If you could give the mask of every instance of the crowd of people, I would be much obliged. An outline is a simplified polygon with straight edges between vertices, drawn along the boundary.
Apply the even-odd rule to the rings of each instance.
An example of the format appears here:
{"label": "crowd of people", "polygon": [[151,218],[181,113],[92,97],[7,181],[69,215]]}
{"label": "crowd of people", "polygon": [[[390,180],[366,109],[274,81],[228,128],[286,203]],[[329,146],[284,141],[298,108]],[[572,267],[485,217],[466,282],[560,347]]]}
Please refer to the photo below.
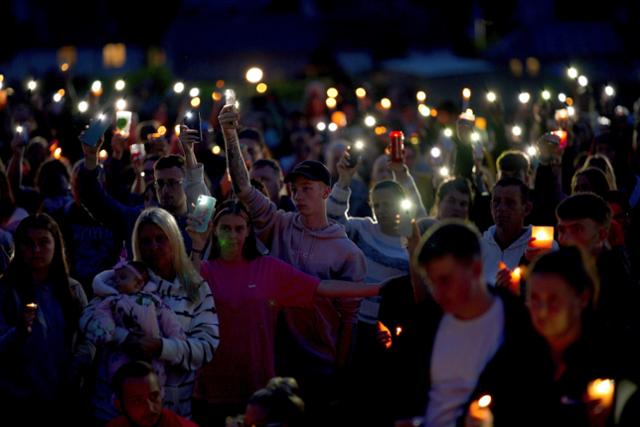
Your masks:
{"label": "crowd of people", "polygon": [[[418,103],[399,88],[390,102],[376,102],[364,87],[325,88],[317,81],[309,85],[301,108],[288,112],[272,93],[242,99],[215,97],[210,113],[189,97],[162,99],[149,108],[149,96],[131,89],[129,123],[116,122],[101,94],[93,94],[81,113],[75,109],[74,89],[48,103],[37,90],[14,91],[0,102],[0,285],[0,399],[3,415],[24,425],[143,426],[428,426],[635,426],[640,424],[640,153],[640,112],[615,105],[612,96],[596,99],[579,84],[557,99],[546,96],[524,102],[507,115],[495,96],[474,111],[467,92],[460,107],[450,100],[428,108],[418,91]],[[209,215],[200,208],[202,195],[216,198]],[[90,136],[101,119],[110,121],[93,143]]]}

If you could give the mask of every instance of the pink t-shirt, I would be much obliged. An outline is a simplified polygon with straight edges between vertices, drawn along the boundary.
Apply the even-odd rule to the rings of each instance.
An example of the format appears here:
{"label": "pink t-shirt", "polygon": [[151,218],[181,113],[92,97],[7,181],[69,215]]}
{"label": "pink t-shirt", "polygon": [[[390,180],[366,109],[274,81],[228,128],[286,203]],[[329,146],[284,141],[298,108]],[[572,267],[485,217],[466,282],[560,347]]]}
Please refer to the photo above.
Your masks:
{"label": "pink t-shirt", "polygon": [[262,256],[250,261],[229,262],[219,259],[202,263],[201,274],[209,284],[215,299],[220,325],[220,343],[213,360],[199,371],[196,382],[194,396],[210,403],[228,404],[243,403],[257,390],[265,386],[275,374],[274,361],[274,343],[277,315],[281,307],[312,307],[315,293],[320,279],[301,272],[289,264],[269,256]]}

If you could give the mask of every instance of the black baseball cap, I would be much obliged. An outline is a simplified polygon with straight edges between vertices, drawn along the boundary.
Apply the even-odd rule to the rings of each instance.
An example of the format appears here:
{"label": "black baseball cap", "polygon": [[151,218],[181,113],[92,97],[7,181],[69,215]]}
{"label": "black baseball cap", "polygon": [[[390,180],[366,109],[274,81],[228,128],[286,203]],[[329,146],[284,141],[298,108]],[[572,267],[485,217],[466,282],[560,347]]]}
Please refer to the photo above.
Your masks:
{"label": "black baseball cap", "polygon": [[285,182],[291,182],[297,176],[301,176],[314,181],[320,181],[329,186],[331,185],[331,174],[325,165],[319,161],[308,160],[297,164],[289,174],[285,177]]}

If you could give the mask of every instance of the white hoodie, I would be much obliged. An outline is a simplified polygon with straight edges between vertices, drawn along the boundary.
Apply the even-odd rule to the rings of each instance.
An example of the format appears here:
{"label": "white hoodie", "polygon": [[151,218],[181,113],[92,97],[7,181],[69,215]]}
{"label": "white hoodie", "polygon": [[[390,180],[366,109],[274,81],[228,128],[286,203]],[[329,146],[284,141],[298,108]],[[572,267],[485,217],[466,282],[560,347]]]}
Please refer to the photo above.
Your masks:
{"label": "white hoodie", "polygon": [[[501,261],[505,263],[508,269],[512,270],[518,267],[530,240],[531,236],[531,225],[525,227],[523,232],[518,239],[503,251],[495,240],[496,225],[492,225],[488,230],[483,233],[481,241],[482,251],[483,270],[486,282],[492,285],[495,285],[499,262]],[[558,244],[553,240],[553,250],[558,250]]]}

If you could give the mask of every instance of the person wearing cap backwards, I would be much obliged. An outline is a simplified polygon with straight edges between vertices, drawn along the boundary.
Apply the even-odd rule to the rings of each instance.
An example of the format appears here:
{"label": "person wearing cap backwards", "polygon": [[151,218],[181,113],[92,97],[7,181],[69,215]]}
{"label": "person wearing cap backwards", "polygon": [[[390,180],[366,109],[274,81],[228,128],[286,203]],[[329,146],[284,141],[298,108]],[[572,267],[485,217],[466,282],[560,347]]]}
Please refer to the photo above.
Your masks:
{"label": "person wearing cap backwards", "polygon": [[[322,163],[315,161],[304,161],[295,166],[284,180],[291,183],[293,199],[299,212],[286,212],[278,210],[273,202],[250,185],[250,178],[241,152],[236,130],[238,125],[239,115],[234,106],[227,105],[221,110],[219,118],[227,148],[227,159],[234,190],[240,200],[247,206],[258,236],[271,251],[271,255],[291,264],[306,273],[325,279],[336,279],[358,282],[365,280],[366,266],[364,255],[347,236],[342,226],[328,219],[326,206],[330,191],[330,173]],[[311,412],[315,403],[320,414],[326,416],[326,409],[321,407],[335,397],[335,380],[338,369],[344,368],[348,360],[352,334],[360,301],[356,299],[332,299],[316,297],[313,309],[285,309],[285,315],[288,333],[284,333],[287,353],[282,355],[281,365],[292,372],[285,373],[296,378],[305,390],[305,399]]]}

